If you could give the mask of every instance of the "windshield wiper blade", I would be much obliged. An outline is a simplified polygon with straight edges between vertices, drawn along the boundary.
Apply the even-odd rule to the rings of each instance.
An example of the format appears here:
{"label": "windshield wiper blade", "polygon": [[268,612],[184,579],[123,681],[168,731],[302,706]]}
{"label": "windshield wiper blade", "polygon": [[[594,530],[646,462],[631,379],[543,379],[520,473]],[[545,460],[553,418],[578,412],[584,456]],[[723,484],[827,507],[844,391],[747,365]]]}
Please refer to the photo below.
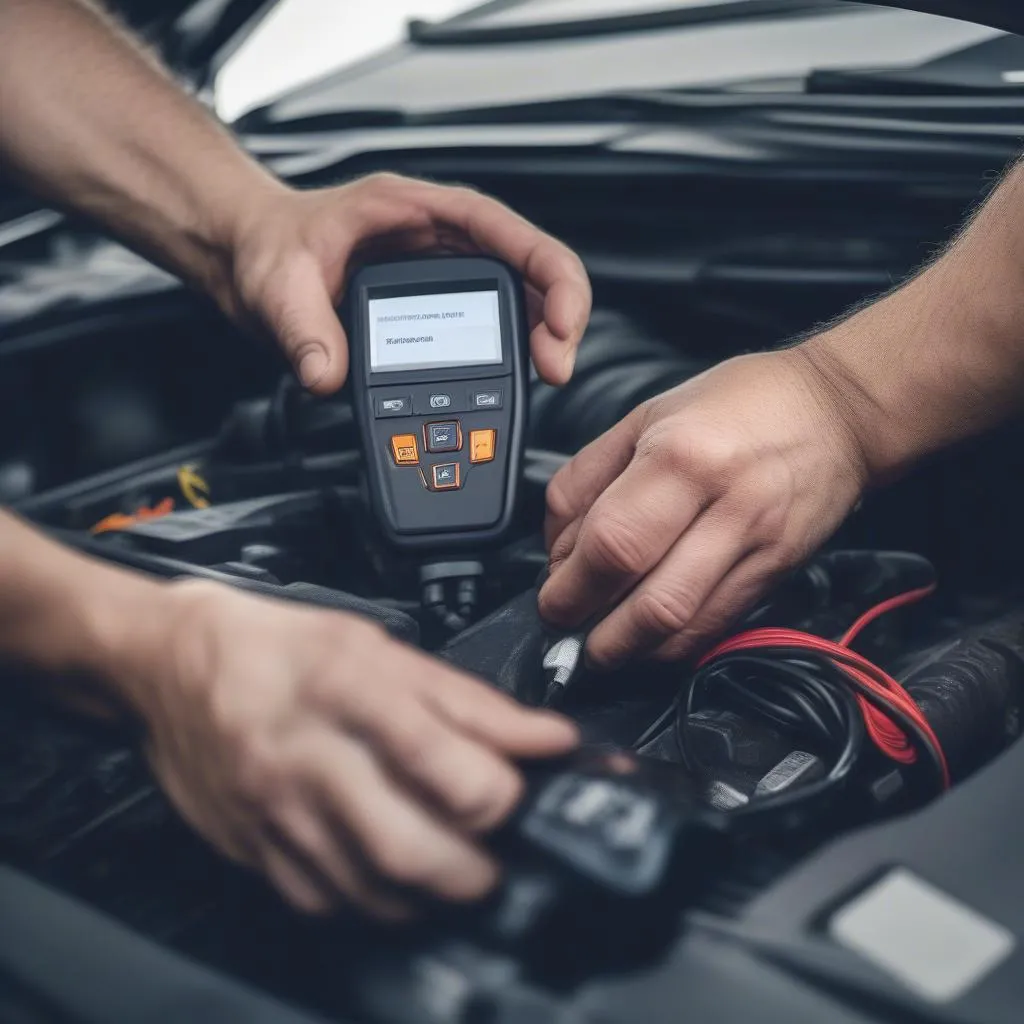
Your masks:
{"label": "windshield wiper blade", "polygon": [[892,116],[970,118],[982,111],[989,119],[1018,126],[1024,116],[1019,92],[982,93],[966,90],[962,93],[912,94],[875,92],[832,91],[768,92],[718,89],[686,90],[639,90],[607,93],[568,99],[441,111],[407,116],[405,125],[512,125],[566,123],[666,124],[670,125],[715,126],[727,118],[788,111],[843,115],[860,113],[886,118]]}
{"label": "windshield wiper blade", "polygon": [[714,3],[642,12],[615,14],[559,21],[515,24],[487,24],[478,11],[472,11],[442,22],[411,20],[408,27],[409,40],[418,45],[473,45],[546,41],[669,28],[695,26],[762,17],[799,15],[818,12],[834,14],[843,9],[857,10],[861,4],[839,0],[732,0],[732,2]]}

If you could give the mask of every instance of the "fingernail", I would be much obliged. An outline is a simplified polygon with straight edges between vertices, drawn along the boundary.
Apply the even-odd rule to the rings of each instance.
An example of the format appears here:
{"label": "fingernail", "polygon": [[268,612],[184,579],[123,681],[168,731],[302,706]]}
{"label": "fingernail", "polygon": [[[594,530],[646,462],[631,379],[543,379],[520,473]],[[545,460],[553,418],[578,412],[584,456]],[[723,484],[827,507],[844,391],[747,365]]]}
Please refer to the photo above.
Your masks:
{"label": "fingernail", "polygon": [[572,377],[574,370],[576,359],[576,349],[571,349],[567,354],[564,360],[564,366],[565,376],[567,381]]}
{"label": "fingernail", "polygon": [[298,367],[298,375],[303,386],[308,388],[313,386],[327,373],[328,359],[326,352],[321,347],[315,347],[308,350],[300,359]]}

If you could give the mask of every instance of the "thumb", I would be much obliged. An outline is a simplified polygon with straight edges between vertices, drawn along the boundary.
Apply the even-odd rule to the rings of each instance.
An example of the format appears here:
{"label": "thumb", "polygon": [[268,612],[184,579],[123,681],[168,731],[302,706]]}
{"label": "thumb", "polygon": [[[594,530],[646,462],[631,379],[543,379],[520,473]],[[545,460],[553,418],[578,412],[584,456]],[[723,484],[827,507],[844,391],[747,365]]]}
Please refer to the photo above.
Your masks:
{"label": "thumb", "polygon": [[266,325],[284,351],[301,383],[314,394],[327,395],[339,389],[347,376],[349,362],[347,338],[318,266],[297,267],[279,277],[272,288],[265,295],[261,312]]}

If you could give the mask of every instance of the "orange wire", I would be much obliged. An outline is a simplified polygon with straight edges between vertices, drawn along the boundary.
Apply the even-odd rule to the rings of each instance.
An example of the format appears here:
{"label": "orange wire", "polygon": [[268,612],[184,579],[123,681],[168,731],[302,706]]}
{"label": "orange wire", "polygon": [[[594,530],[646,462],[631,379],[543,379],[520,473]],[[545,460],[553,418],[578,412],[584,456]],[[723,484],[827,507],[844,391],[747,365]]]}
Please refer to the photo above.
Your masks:
{"label": "orange wire", "polygon": [[166,497],[153,508],[142,507],[132,514],[120,513],[113,513],[103,518],[89,530],[94,535],[106,532],[127,529],[137,523],[167,515],[174,511],[174,498]]}

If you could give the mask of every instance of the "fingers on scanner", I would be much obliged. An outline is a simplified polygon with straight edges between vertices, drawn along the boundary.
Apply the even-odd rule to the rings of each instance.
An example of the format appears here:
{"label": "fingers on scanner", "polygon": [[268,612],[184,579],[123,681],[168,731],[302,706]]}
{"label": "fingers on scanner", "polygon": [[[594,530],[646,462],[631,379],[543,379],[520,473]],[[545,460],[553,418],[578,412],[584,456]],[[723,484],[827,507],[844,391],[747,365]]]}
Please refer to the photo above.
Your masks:
{"label": "fingers on scanner", "polygon": [[323,814],[342,835],[350,835],[368,869],[375,875],[401,887],[428,891],[442,898],[458,901],[477,899],[490,891],[498,878],[497,866],[475,843],[437,815],[388,771],[367,744],[334,737],[323,742],[333,747],[321,760],[323,767],[316,782]]}

